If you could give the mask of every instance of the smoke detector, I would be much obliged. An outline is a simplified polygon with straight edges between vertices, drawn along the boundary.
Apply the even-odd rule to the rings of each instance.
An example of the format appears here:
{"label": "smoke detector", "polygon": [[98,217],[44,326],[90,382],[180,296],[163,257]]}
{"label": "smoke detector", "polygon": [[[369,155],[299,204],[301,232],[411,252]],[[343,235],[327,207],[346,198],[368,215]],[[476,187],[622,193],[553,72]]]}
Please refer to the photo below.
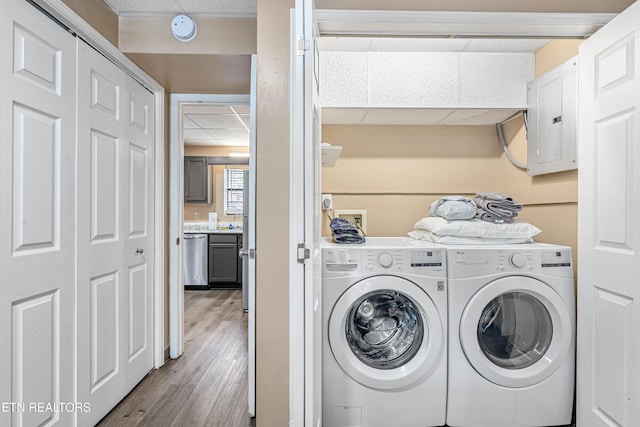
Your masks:
{"label": "smoke detector", "polygon": [[171,26],[174,37],[178,40],[182,42],[187,42],[192,40],[196,35],[197,31],[197,27],[195,23],[192,19],[185,15],[177,15],[172,21]]}

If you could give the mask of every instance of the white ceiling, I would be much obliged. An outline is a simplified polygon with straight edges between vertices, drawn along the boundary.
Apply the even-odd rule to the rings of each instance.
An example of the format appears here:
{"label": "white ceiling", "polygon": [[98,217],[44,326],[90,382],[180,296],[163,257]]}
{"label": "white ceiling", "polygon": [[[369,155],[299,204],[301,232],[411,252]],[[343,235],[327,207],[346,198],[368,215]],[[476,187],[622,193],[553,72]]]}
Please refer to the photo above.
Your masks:
{"label": "white ceiling", "polygon": [[183,135],[185,145],[228,146],[249,146],[249,107],[245,105],[238,106],[202,106],[203,113],[199,113],[197,107],[192,107],[189,112],[184,114],[183,121]]}
{"label": "white ceiling", "polygon": [[515,53],[529,53],[536,52],[549,42],[549,39],[497,38],[428,38],[376,37],[353,37],[323,36],[318,39],[318,44],[320,51],[384,52],[468,52]]}
{"label": "white ceiling", "polygon": [[107,5],[119,15],[150,15],[173,14],[185,14],[201,16],[226,17],[255,17],[257,8],[256,0],[104,0]]}

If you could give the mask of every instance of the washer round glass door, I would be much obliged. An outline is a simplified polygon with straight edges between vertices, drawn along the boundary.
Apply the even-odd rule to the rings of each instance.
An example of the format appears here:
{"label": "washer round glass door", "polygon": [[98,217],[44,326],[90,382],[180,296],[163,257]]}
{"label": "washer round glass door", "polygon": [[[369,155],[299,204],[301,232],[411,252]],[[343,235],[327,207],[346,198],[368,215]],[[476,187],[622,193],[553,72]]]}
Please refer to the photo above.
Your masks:
{"label": "washer round glass door", "polygon": [[353,379],[366,386],[379,389],[394,389],[409,386],[431,374],[442,360],[446,346],[444,340],[445,334],[439,312],[429,295],[413,282],[396,276],[375,276],[360,281],[352,285],[337,301],[329,319],[329,343],[334,357],[343,370]]}
{"label": "washer round glass door", "polygon": [[499,385],[510,387],[524,387],[538,383],[552,374],[567,355],[572,341],[572,325],[569,315],[561,298],[553,289],[539,280],[523,276],[509,276],[494,281],[486,285],[471,298],[463,312],[460,325],[460,337],[463,350],[467,358],[477,372],[487,379]]}

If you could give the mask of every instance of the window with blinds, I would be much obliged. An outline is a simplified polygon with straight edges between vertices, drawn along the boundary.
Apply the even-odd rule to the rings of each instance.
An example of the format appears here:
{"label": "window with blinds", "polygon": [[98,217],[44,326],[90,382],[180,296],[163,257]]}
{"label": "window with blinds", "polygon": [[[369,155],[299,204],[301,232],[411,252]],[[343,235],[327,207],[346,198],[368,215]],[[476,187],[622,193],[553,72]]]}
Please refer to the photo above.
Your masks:
{"label": "window with blinds", "polygon": [[230,215],[243,214],[243,169],[225,168],[224,175],[224,208],[225,214]]}

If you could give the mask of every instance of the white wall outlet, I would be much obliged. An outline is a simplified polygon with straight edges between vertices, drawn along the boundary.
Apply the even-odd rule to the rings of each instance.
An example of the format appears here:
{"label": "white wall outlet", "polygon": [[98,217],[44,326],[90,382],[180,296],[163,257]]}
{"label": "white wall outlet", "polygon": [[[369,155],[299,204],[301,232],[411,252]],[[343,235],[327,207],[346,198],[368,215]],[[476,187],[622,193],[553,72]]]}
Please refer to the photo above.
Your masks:
{"label": "white wall outlet", "polygon": [[332,195],[330,194],[322,194],[321,199],[322,210],[324,211],[333,210]]}

